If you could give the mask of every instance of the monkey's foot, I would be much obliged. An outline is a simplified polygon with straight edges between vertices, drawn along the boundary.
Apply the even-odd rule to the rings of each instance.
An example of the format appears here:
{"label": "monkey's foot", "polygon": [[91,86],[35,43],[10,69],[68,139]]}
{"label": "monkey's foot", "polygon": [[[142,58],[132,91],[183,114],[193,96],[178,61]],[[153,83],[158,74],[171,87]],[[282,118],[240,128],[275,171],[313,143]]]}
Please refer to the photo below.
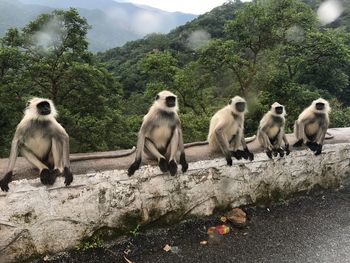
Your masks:
{"label": "monkey's foot", "polygon": [[272,155],[272,151],[268,150],[267,149],[266,154],[270,159],[273,159]]}
{"label": "monkey's foot", "polygon": [[229,166],[233,166],[231,165],[233,164],[231,156],[226,156],[225,158],[227,162],[228,167]]}
{"label": "monkey's foot", "polygon": [[276,151],[279,153],[280,157],[284,157],[284,153],[285,154],[283,149],[282,148],[278,148]]}
{"label": "monkey's foot", "polygon": [[161,171],[165,173],[166,172],[168,171],[168,163],[166,159],[164,158],[160,158],[159,163],[159,167]]}
{"label": "monkey's foot", "polygon": [[10,172],[6,173],[6,174],[0,181],[0,186],[1,190],[6,192],[10,189],[9,188],[8,184],[12,181],[13,173],[11,170]]}
{"label": "monkey's foot", "polygon": [[274,157],[277,157],[278,156],[278,152],[275,148],[272,152]]}
{"label": "monkey's foot", "polygon": [[318,144],[318,146],[315,152],[315,154],[316,156],[321,154],[322,150],[322,145],[320,144]]}
{"label": "monkey's foot", "polygon": [[40,173],[40,179],[42,183],[42,184],[46,185],[50,185],[51,180],[50,176],[51,178],[51,174],[49,170],[45,168],[46,169],[43,169]]}
{"label": "monkey's foot", "polygon": [[53,185],[55,183],[56,179],[61,173],[59,169],[53,169],[55,170],[50,170],[49,185]]}
{"label": "monkey's foot", "polygon": [[64,167],[63,175],[65,178],[65,182],[64,182],[66,186],[68,186],[72,183],[73,179],[73,175],[68,167]]}
{"label": "monkey's foot", "polygon": [[139,169],[141,161],[135,160],[133,164],[132,162],[132,164],[128,169],[128,176],[132,176],[135,172],[135,171]]}
{"label": "monkey's foot", "polygon": [[308,141],[306,144],[307,146],[310,150],[315,152],[316,151],[319,149],[319,145],[318,144],[314,142]]}
{"label": "monkey's foot", "polygon": [[168,165],[169,171],[171,176],[172,176],[176,175],[177,171],[177,165],[175,161],[173,160],[171,160]]}
{"label": "monkey's foot", "polygon": [[242,159],[242,151],[238,150],[236,151],[231,151],[231,155],[238,160]]}
{"label": "monkey's foot", "polygon": [[185,158],[185,154],[184,153],[180,155],[180,163],[182,167],[182,171],[183,173],[187,171],[188,169],[188,164]]}
{"label": "monkey's foot", "polygon": [[298,140],[295,144],[294,142],[293,147],[301,147],[303,144],[303,139]]}

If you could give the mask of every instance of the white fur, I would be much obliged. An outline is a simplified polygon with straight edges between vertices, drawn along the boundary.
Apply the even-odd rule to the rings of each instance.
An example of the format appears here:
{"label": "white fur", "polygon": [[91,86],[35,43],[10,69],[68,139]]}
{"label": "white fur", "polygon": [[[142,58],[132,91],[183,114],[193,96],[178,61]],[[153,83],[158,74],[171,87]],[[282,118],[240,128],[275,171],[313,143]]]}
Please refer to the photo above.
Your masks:
{"label": "white fur", "polygon": [[[244,112],[237,112],[235,106],[237,102],[246,102],[244,99],[238,96],[231,99],[231,103],[218,111],[214,114],[210,122],[209,132],[208,136],[209,146],[212,151],[218,151],[220,148],[217,141],[215,134],[216,129],[220,126],[223,126],[223,135],[225,140],[229,141],[233,135],[238,135],[239,137],[238,141],[239,143],[243,135],[244,117],[245,112],[247,112],[247,106]],[[241,123],[234,119],[233,114],[241,116]],[[239,145],[234,146],[239,148]]]}
{"label": "white fur", "polygon": [[[299,115],[298,120],[299,122],[304,120],[305,119],[309,118],[310,115],[314,113],[325,113],[328,115],[329,112],[330,114],[331,109],[329,105],[328,101],[325,100],[321,98],[318,99],[313,101],[311,105],[308,107]],[[316,109],[316,103],[318,103],[320,102],[325,104],[325,109],[320,111]]]}
{"label": "white fur", "polygon": [[[269,140],[268,141],[264,134],[270,139],[272,139],[279,135],[276,141],[275,142],[275,147],[277,148],[281,146],[283,135],[284,137],[284,129],[285,117],[286,113],[285,111],[285,107],[277,102],[274,102],[271,106],[270,110],[264,115],[259,124],[259,126],[257,136],[260,143],[265,149],[267,149],[271,150],[272,146]],[[271,120],[272,122],[274,116],[283,118],[281,123],[273,123],[271,127]],[[282,114],[277,114],[276,111],[276,107],[283,107],[283,110]]]}
{"label": "white fur", "polygon": [[[38,119],[43,120],[47,119],[51,120],[52,118],[56,118],[58,114],[56,109],[52,101],[49,99],[35,97],[28,101],[27,106],[24,113],[24,118],[33,119]],[[47,101],[50,105],[51,110],[51,114],[47,115],[40,115],[37,110],[37,104],[42,103],[40,102]]]}
{"label": "white fur", "polygon": [[[154,102],[150,109],[150,111],[156,110],[160,110],[159,109],[171,112],[171,111],[176,112],[178,111],[178,107],[177,96],[171,92],[166,90],[165,90],[158,93],[159,98],[156,100]],[[175,107],[170,107],[172,108],[167,107],[165,101],[166,103],[166,97],[169,97],[167,96],[172,96],[176,97],[176,103]]]}

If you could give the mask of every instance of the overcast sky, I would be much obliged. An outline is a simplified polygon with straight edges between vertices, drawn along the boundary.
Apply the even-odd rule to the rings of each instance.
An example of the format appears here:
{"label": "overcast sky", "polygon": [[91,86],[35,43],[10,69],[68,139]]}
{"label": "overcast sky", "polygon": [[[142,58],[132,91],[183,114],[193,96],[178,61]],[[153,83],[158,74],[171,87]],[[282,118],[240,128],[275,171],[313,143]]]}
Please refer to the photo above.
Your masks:
{"label": "overcast sky", "polygon": [[186,13],[197,14],[202,14],[218,6],[223,4],[227,0],[122,0],[125,2],[131,2],[150,6],[161,9],[167,11],[178,11]]}

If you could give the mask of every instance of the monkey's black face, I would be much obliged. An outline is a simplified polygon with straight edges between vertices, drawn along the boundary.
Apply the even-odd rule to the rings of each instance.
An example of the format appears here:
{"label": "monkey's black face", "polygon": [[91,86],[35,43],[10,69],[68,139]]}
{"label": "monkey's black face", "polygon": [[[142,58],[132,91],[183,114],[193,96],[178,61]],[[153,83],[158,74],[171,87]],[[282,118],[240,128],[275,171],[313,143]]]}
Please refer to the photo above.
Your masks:
{"label": "monkey's black face", "polygon": [[170,107],[175,107],[176,105],[176,97],[174,96],[167,96],[166,99],[166,106],[172,108]]}
{"label": "monkey's black face", "polygon": [[316,103],[316,109],[319,110],[324,110],[325,106],[325,104],[321,102],[317,102],[319,103]]}
{"label": "monkey's black face", "polygon": [[283,112],[283,107],[281,106],[279,106],[275,108],[276,115],[277,114],[282,114]]}
{"label": "monkey's black face", "polygon": [[37,107],[38,113],[41,115],[49,115],[51,112],[50,103],[46,101],[43,101],[39,103],[38,102]]}
{"label": "monkey's black face", "polygon": [[240,112],[244,112],[245,111],[246,103],[244,102],[237,102],[235,106],[237,111]]}

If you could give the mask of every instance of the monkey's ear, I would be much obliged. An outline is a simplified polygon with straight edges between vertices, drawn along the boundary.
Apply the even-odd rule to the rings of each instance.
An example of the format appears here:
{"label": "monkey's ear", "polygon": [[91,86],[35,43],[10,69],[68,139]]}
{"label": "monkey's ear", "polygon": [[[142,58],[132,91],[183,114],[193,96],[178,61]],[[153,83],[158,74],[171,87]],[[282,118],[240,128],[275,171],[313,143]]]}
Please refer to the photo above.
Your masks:
{"label": "monkey's ear", "polygon": [[232,99],[230,99],[228,103],[228,105],[231,105],[232,101]]}
{"label": "monkey's ear", "polygon": [[156,100],[160,99],[159,98],[159,95],[157,95],[155,99]]}
{"label": "monkey's ear", "polygon": [[272,110],[272,105],[270,105],[270,109],[268,110]]}

